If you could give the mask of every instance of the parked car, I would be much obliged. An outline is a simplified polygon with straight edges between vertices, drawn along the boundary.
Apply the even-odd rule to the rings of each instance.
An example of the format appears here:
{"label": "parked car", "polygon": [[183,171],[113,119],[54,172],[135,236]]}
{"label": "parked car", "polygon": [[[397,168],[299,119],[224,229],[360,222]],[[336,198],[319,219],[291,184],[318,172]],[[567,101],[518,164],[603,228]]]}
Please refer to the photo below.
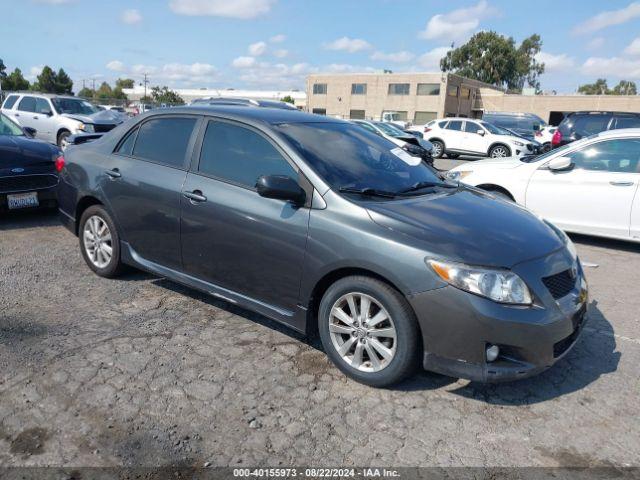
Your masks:
{"label": "parked car", "polygon": [[81,133],[106,132],[123,122],[123,117],[116,112],[102,111],[85,100],[76,97],[33,93],[17,93],[8,95],[3,104],[1,111],[24,127],[34,128],[37,132],[37,138],[64,148],[67,139],[71,134]]}
{"label": "parked car", "polygon": [[488,111],[483,114],[482,120],[513,132],[519,136],[523,137],[530,141],[541,143],[540,151],[544,152],[551,149],[551,142],[553,134],[545,121],[537,115],[531,113],[517,112],[508,112]]}
{"label": "parked car", "polygon": [[410,127],[411,123],[405,120],[403,120],[402,116],[399,112],[393,111],[383,111],[380,117],[380,121],[386,123],[390,123],[395,125],[402,129],[406,129]]}
{"label": "parked car", "polygon": [[219,97],[210,97],[208,98],[204,98],[196,99],[191,102],[191,105],[240,105],[271,108],[278,108],[297,111],[298,110],[292,103],[274,100],[260,100],[245,98]]}
{"label": "parked car", "polygon": [[311,336],[317,331],[327,354],[339,369],[356,380],[374,386],[390,385],[407,377],[418,367],[481,381],[516,379],[537,373],[556,363],[573,346],[586,320],[587,289],[580,263],[570,240],[561,231],[522,208],[475,189],[444,181],[435,169],[397,149],[395,144],[352,123],[284,109],[204,106],[153,111],[91,143],[68,148],[59,188],[61,219],[68,229],[79,237],[80,250],[89,268],[101,277],[117,277],[125,263],[197,289],[235,305],[253,310]]}
{"label": "parked car", "polygon": [[485,160],[457,167],[447,174],[448,178],[461,181],[486,190],[525,206],[566,231],[640,242],[640,195],[637,188],[640,183],[640,129],[625,129],[599,133],[536,157],[498,161]]}
{"label": "parked car", "polygon": [[640,113],[614,112],[594,111],[592,112],[578,112],[570,113],[562,120],[552,138],[552,144],[553,148],[559,147],[588,136],[609,130],[617,129],[634,128],[640,127]]}
{"label": "parked car", "polygon": [[433,158],[440,158],[446,153],[450,158],[454,158],[458,155],[481,156],[488,156],[494,158],[500,158],[513,156],[518,157],[534,153],[534,147],[533,143],[517,136],[507,134],[504,130],[484,121],[464,118],[448,118],[444,119],[433,120],[423,127],[425,136],[433,145]]}
{"label": "parked car", "polygon": [[406,151],[410,154],[421,158],[429,164],[433,164],[433,159],[431,153],[433,149],[433,145],[427,141],[408,134],[393,124],[384,122],[361,120],[352,120],[352,122],[371,132],[379,135],[387,139]]}
{"label": "parked car", "polygon": [[33,139],[34,131],[30,127],[23,128],[4,114],[0,113],[0,211],[39,207],[54,207],[56,203],[56,187],[58,183],[57,170],[62,167],[59,148],[42,141]]}

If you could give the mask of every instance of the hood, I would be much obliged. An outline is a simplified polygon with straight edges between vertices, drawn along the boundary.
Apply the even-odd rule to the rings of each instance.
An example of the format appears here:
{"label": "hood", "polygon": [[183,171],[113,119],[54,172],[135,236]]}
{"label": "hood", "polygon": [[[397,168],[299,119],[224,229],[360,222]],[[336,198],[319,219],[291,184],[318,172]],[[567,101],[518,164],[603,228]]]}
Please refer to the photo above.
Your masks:
{"label": "hood", "polygon": [[416,197],[398,201],[378,202],[368,202],[366,207],[373,221],[382,226],[423,241],[425,251],[437,257],[473,265],[509,268],[518,263],[547,255],[563,246],[563,242],[553,230],[532,213],[514,204],[494,198],[484,193],[463,187],[452,193]]}
{"label": "hood", "polygon": [[90,115],[72,114],[62,114],[62,116],[76,120],[84,123],[91,124],[101,124],[108,125],[119,124],[123,122],[123,118],[120,113],[108,110],[99,111]]}
{"label": "hood", "polygon": [[20,136],[0,135],[0,175],[7,174],[12,168],[22,168],[36,166],[43,166],[49,164],[53,165],[54,157],[58,151],[56,147],[42,141],[28,138],[24,136]]}

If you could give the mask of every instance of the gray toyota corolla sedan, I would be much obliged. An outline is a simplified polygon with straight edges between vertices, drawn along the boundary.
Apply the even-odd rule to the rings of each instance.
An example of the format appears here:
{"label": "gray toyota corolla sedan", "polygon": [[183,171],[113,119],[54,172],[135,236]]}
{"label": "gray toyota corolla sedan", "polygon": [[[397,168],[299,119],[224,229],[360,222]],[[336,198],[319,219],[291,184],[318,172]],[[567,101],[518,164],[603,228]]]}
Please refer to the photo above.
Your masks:
{"label": "gray toyota corolla sedan", "polygon": [[201,106],[154,111],[131,120],[95,142],[69,147],[59,186],[59,199],[62,222],[79,238],[80,250],[89,267],[100,276],[115,277],[125,264],[146,270],[267,316],[308,335],[319,334],[326,353],[339,369],[359,382],[385,387],[407,377],[420,365],[429,370],[479,381],[513,380],[537,373],[555,364],[575,344],[586,318],[587,288],[583,271],[571,241],[560,230],[524,209],[475,189],[446,182],[435,170],[383,138],[347,122],[293,111],[241,106]]}

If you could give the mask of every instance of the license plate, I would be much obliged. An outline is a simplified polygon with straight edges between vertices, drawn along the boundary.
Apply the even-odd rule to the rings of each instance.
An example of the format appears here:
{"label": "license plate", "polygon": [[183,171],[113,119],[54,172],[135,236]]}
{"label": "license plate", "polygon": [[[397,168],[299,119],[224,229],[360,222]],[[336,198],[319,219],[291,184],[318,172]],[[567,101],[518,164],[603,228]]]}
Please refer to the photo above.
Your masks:
{"label": "license plate", "polygon": [[30,193],[16,194],[7,196],[8,206],[9,209],[18,209],[22,208],[35,207],[39,206],[37,192],[28,192]]}

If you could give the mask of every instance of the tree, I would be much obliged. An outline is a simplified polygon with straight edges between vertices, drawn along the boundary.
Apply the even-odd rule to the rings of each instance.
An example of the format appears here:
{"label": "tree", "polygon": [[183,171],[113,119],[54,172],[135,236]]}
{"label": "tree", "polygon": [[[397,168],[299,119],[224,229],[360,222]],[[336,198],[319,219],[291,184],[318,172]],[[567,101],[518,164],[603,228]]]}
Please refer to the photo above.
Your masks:
{"label": "tree", "polygon": [[1,58],[0,61],[0,85],[2,85],[5,83],[3,82],[6,77],[6,67]]}
{"label": "tree", "polygon": [[281,99],[282,102],[290,103],[291,104],[295,104],[295,101],[289,94]]}
{"label": "tree", "polygon": [[93,90],[87,87],[83,87],[78,93],[77,95],[80,97],[87,98],[93,98]]}
{"label": "tree", "polygon": [[637,95],[637,87],[635,82],[626,80],[622,80],[609,92],[614,95]]}
{"label": "tree", "polygon": [[96,92],[96,96],[101,99],[109,99],[113,97],[113,92],[111,86],[106,82],[102,82],[102,83]]}
{"label": "tree", "polygon": [[175,91],[171,90],[166,86],[160,88],[159,85],[151,88],[151,95],[154,101],[154,102],[158,103],[176,105],[183,105],[185,102]]}
{"label": "tree", "polygon": [[10,91],[16,91],[27,90],[30,88],[30,84],[24,77],[20,69],[16,68],[13,72],[6,76],[6,77],[2,82],[2,89]]}
{"label": "tree", "polygon": [[578,88],[578,92],[587,95],[605,95],[610,93],[607,83],[607,79],[598,79],[595,83],[582,85]]}
{"label": "tree", "polygon": [[132,79],[127,79],[129,78],[123,79],[120,78],[116,80],[115,84],[115,88],[126,89],[130,89],[134,88],[134,80]]}
{"label": "tree", "polygon": [[545,67],[543,63],[539,63],[535,57],[540,52],[542,45],[540,35],[533,35],[523,40],[518,48],[513,38],[500,35],[493,31],[477,32],[466,44],[447,52],[445,57],[441,59],[440,64],[442,72],[451,72],[509,90],[520,90],[526,85],[539,89],[539,76],[544,73]]}
{"label": "tree", "polygon": [[72,94],[73,82],[64,70],[64,69],[60,68],[58,72],[55,76],[55,93],[60,94],[68,94],[68,95]]}
{"label": "tree", "polygon": [[47,93],[56,93],[56,74],[49,66],[45,66],[37,77],[36,83],[34,83],[34,88],[37,84],[37,89],[42,92]]}

